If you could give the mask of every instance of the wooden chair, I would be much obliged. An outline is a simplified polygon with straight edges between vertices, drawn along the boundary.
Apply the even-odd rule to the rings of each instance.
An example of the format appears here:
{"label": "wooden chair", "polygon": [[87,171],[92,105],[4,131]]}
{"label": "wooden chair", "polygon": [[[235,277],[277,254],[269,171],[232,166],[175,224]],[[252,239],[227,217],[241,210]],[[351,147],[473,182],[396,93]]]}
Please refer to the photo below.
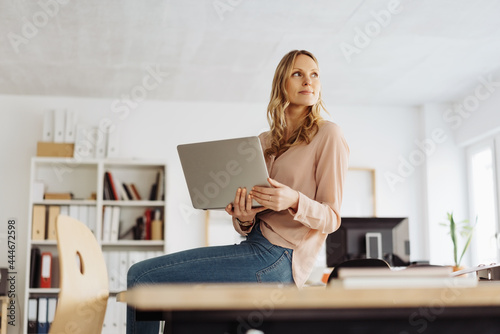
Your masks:
{"label": "wooden chair", "polygon": [[390,269],[389,263],[381,259],[369,258],[367,259],[354,259],[345,261],[336,266],[328,278],[328,283],[333,279],[338,278],[338,273],[340,269],[349,267],[353,268],[354,267],[384,267]]}
{"label": "wooden chair", "polygon": [[97,334],[101,333],[109,295],[107,269],[101,249],[95,237],[88,227],[76,219],[59,214],[56,224],[60,271],[60,291],[54,320],[48,332],[52,334],[65,333],[90,333]]}

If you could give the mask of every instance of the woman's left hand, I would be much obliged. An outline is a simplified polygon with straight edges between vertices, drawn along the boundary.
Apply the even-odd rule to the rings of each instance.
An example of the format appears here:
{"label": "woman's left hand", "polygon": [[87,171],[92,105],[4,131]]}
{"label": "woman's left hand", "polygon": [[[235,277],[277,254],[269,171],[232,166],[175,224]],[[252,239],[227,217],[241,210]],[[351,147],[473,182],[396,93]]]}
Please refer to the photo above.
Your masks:
{"label": "woman's left hand", "polygon": [[274,179],[268,178],[268,181],[271,187],[254,186],[250,193],[252,197],[260,204],[274,211],[280,211],[285,210],[290,208],[296,212],[298,208],[299,195],[297,191],[285,185],[280,183]]}

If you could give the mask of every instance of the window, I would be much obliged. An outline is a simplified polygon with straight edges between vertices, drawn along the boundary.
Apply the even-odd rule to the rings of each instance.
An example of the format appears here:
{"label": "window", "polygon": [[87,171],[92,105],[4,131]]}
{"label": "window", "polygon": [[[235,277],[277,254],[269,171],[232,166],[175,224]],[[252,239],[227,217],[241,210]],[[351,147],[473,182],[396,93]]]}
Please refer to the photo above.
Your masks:
{"label": "window", "polygon": [[498,177],[500,173],[497,161],[500,161],[499,153],[500,143],[500,136],[496,139],[491,139],[469,147],[467,152],[469,190],[470,197],[469,201],[470,205],[469,211],[470,215],[469,221],[473,224],[477,220],[473,240],[471,244],[471,259],[473,265],[482,264],[499,263],[500,255],[497,241],[499,228],[498,213],[499,208],[498,195]]}

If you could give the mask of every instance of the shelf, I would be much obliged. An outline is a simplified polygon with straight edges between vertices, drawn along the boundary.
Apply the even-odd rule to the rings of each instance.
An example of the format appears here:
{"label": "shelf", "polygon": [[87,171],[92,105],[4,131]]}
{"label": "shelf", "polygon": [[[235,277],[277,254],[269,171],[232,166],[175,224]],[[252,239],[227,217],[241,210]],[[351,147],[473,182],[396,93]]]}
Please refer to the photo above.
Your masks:
{"label": "shelf", "polygon": [[154,168],[161,167],[165,165],[164,161],[153,160],[131,159],[109,159],[104,162],[104,167],[139,167]]}
{"label": "shelf", "polygon": [[60,291],[60,289],[58,288],[30,288],[29,291],[30,294],[58,294]]}
{"label": "shelf", "polygon": [[34,201],[33,204],[44,205],[96,205],[97,201],[95,200],[43,200],[41,201]]}
{"label": "shelf", "polygon": [[66,163],[70,167],[76,167],[79,165],[96,165],[101,160],[95,159],[79,159],[64,157],[33,157],[32,159],[34,163],[41,164],[62,163]]}
{"label": "shelf", "polygon": [[100,244],[104,247],[108,247],[117,246],[122,247],[127,246],[131,246],[152,247],[156,247],[160,246],[163,247],[164,245],[164,240],[119,240],[121,241],[117,241],[109,242],[110,241],[103,242]]}
{"label": "shelf", "polygon": [[131,200],[127,201],[121,200],[105,200],[104,202],[103,200],[103,205],[108,206],[131,206],[145,207],[149,206],[150,207],[161,207],[165,205],[165,201],[157,201]]}
{"label": "shelf", "polygon": [[[126,279],[128,267],[139,261],[166,254],[165,216],[167,216],[166,207],[166,162],[152,159],[82,159],[51,157],[35,157],[31,159],[30,195],[28,219],[31,223],[26,234],[28,245],[28,257],[26,263],[26,276],[30,278],[31,263],[30,250],[35,247],[40,249],[40,253],[49,252],[53,254],[52,261],[58,261],[57,240],[31,240],[34,218],[36,219],[36,234],[53,236],[57,214],[65,214],[81,221],[89,227],[94,234],[101,250],[108,269],[109,283],[112,296],[126,289]],[[110,241],[107,237],[110,227],[115,234],[117,230],[129,231],[137,224],[137,219],[143,217],[149,209],[156,215],[158,211],[163,224],[162,240],[120,240]],[[104,200],[105,193],[104,189],[107,172],[112,175],[115,186],[120,184],[133,185],[143,200]],[[23,314],[28,314],[28,298],[33,297],[57,297],[60,288],[29,288],[30,280],[25,280],[25,296]],[[72,199],[60,200],[45,200],[40,192],[40,183],[43,184],[43,193],[73,193]],[[59,277],[61,269],[57,263],[53,263],[51,277]],[[162,200],[149,200],[153,189],[160,189],[162,197],[154,197]],[[27,318],[24,317],[20,332],[27,333]],[[114,207],[110,216],[107,207]],[[44,232],[42,226],[46,226]]]}
{"label": "shelf", "polygon": [[32,246],[55,246],[57,245],[57,241],[55,240],[32,240],[31,243]]}

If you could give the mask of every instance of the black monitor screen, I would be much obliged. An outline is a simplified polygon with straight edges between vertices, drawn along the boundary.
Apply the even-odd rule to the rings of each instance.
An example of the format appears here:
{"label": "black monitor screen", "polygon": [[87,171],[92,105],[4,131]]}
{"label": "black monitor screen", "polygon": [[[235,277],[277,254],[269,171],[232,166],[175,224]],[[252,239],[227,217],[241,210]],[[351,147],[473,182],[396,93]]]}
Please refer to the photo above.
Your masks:
{"label": "black monitor screen", "polygon": [[409,264],[410,251],[408,222],[408,218],[351,217],[343,217],[341,227],[336,231],[327,237],[326,246],[327,267],[334,267],[343,262],[350,259],[377,258],[381,258],[385,260],[392,266],[405,266]]}

